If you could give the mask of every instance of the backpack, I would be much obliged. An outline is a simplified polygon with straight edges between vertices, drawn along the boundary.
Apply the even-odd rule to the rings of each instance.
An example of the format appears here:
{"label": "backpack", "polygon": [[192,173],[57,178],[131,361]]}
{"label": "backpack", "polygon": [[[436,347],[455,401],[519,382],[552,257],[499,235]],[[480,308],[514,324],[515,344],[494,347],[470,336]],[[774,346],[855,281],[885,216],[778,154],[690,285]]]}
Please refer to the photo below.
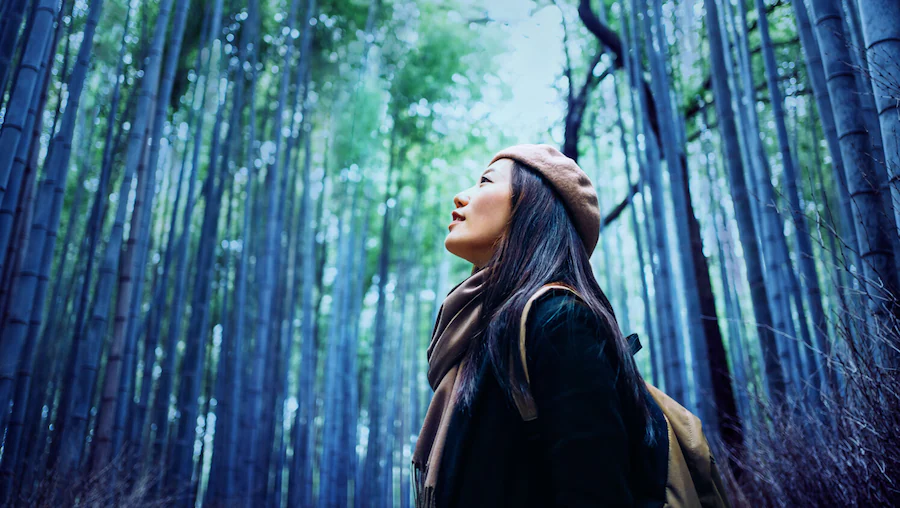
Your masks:
{"label": "backpack", "polygon": [[[677,508],[684,507],[730,507],[716,463],[703,432],[700,419],[663,392],[645,381],[647,390],[664,414],[667,429],[668,455],[665,507]],[[519,336],[519,352],[527,384],[530,380],[526,360],[525,344],[527,317],[532,305],[540,296],[553,289],[564,289],[572,292],[580,299],[580,294],[573,288],[561,283],[552,283],[543,286],[526,302],[521,316]],[[522,419],[527,422],[537,418],[537,408],[529,391],[513,390],[513,398]],[[628,336],[633,354],[642,348],[636,334]]]}

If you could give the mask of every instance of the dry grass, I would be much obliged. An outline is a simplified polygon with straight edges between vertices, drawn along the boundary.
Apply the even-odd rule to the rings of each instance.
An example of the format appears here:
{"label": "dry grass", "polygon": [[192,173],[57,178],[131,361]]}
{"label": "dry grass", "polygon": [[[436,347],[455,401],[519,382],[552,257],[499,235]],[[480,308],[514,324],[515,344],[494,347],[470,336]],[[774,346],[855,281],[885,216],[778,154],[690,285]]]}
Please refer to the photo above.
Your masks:
{"label": "dry grass", "polygon": [[[28,495],[23,494],[7,506],[14,507],[43,508],[56,508],[73,506],[89,508],[106,508],[111,507],[134,508],[165,508],[188,505],[192,486],[174,486],[169,484],[159,485],[164,473],[158,469],[145,468],[140,457],[127,457],[120,454],[108,466],[87,476],[65,480],[49,472]],[[212,504],[204,502],[204,506],[215,508],[235,508],[247,505],[242,498]]]}
{"label": "dry grass", "polygon": [[900,375],[895,367],[898,356],[896,348],[900,337],[895,329],[874,340],[868,337],[854,341],[845,339],[840,352],[833,357],[843,385],[838,396],[823,397],[822,406],[799,404],[780,410],[763,405],[765,421],[744,437],[746,447],[738,465],[742,471],[739,479],[735,479],[735,471],[725,470],[735,506],[761,507],[840,506],[900,506]]}
{"label": "dry grass", "polygon": [[63,478],[50,472],[36,485],[30,495],[21,494],[10,506],[17,506],[39,508],[57,508],[63,506],[72,506],[96,508],[117,507],[136,507],[159,508],[175,506],[186,491],[185,489],[160,491],[156,486],[162,474],[158,471],[138,467],[128,470],[126,464],[133,463],[121,455],[101,470],[73,478]]}

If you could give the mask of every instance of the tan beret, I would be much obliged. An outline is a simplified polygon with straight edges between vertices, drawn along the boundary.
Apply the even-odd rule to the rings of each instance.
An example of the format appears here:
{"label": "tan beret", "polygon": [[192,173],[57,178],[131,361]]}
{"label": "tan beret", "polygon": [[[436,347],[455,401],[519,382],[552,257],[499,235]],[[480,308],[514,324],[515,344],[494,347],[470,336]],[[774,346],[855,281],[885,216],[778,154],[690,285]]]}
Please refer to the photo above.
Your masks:
{"label": "tan beret", "polygon": [[521,144],[506,148],[495,155],[489,165],[501,158],[509,158],[530,167],[542,175],[550,184],[560,197],[569,215],[585,246],[588,256],[592,253],[598,241],[601,218],[596,191],[587,174],[571,159],[552,146],[544,144]]}

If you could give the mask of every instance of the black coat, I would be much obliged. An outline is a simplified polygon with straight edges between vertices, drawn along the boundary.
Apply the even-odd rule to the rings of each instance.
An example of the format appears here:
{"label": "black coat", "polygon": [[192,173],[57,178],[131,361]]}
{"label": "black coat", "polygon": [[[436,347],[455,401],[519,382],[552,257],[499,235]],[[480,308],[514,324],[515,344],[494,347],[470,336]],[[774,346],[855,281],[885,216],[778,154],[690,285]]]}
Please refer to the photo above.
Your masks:
{"label": "black coat", "polygon": [[642,427],[638,410],[625,395],[625,384],[617,375],[618,361],[611,343],[607,343],[609,332],[595,315],[567,291],[550,291],[534,303],[528,318],[526,346],[531,391],[539,412],[537,420],[523,422],[512,400],[501,390],[488,360],[480,365],[475,398],[469,411],[457,408],[451,419],[437,483],[437,508],[464,507],[533,507],[662,506],[665,498],[668,444],[664,416],[646,392],[656,436],[654,445],[645,444],[646,427]]}

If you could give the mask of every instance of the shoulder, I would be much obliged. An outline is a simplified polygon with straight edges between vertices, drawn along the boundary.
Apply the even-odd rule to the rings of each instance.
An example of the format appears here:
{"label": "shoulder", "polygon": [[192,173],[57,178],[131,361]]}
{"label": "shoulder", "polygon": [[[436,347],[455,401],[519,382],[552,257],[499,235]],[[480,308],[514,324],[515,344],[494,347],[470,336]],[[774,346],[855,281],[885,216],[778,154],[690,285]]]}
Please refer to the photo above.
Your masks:
{"label": "shoulder", "polygon": [[536,357],[547,358],[546,353],[553,353],[549,357],[568,356],[579,356],[589,352],[597,354],[609,348],[607,342],[613,340],[612,330],[606,320],[597,314],[572,292],[562,289],[553,289],[542,295],[533,303],[526,320],[526,351],[534,351]]}
{"label": "shoulder", "polygon": [[526,362],[530,375],[530,386],[536,405],[552,412],[559,411],[569,414],[568,407],[582,407],[602,401],[618,405],[619,367],[615,338],[606,319],[593,311],[578,296],[564,290],[548,295],[541,295],[533,304],[528,316],[528,324],[525,340]]}
{"label": "shoulder", "polygon": [[543,294],[534,301],[528,315],[526,324],[528,336],[553,334],[561,329],[569,331],[576,330],[600,332],[603,321],[581,298],[570,291],[563,289],[552,289]]}

